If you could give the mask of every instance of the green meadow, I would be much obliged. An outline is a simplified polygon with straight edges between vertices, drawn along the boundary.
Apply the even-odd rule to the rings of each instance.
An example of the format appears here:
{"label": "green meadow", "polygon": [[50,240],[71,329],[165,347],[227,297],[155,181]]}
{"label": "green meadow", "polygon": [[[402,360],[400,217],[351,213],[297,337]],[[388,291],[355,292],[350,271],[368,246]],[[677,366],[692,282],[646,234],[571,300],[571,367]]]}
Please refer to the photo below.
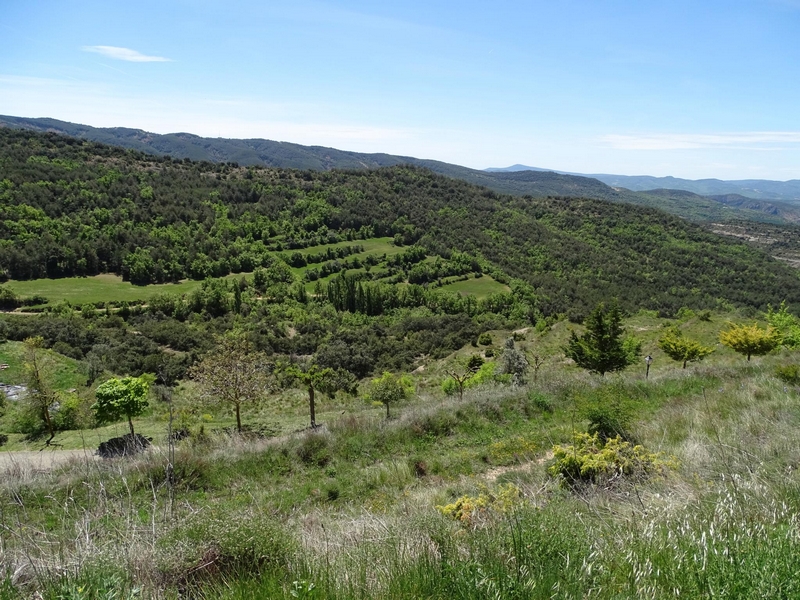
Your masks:
{"label": "green meadow", "polygon": [[179,294],[190,293],[201,286],[202,282],[188,280],[176,283],[139,286],[123,281],[121,277],[111,274],[102,274],[90,277],[76,277],[57,279],[41,279],[25,281],[11,281],[5,285],[21,297],[41,296],[47,299],[49,304],[67,301],[74,305],[103,302],[144,301],[156,293],[172,293]]}
{"label": "green meadow", "polygon": [[[113,274],[102,274],[89,277],[73,277],[57,279],[40,279],[24,281],[13,280],[4,285],[22,298],[37,296],[46,298],[48,305],[65,302],[78,306],[89,303],[146,301],[155,294],[165,293],[174,294],[188,294],[196,290],[202,285],[202,281],[184,280],[178,283],[154,284],[142,286],[134,285]],[[328,250],[360,244],[364,250],[350,256],[363,260],[370,256],[382,258],[393,256],[403,251],[405,247],[393,245],[391,238],[384,237],[315,246],[297,250],[301,255],[322,254]],[[499,283],[486,274],[477,279],[471,278],[444,284],[441,288],[482,299],[493,293],[510,291],[508,286]],[[292,267],[291,272],[301,279],[308,269],[318,267],[322,262],[301,267]],[[226,279],[251,277],[252,273],[229,274]],[[371,269],[379,274],[386,270],[383,261]],[[348,270],[348,274],[362,273],[367,270],[363,267]],[[306,291],[313,291],[316,281],[305,283]],[[294,251],[285,251],[279,254],[289,257]],[[329,276],[321,279],[322,282],[329,280]]]}

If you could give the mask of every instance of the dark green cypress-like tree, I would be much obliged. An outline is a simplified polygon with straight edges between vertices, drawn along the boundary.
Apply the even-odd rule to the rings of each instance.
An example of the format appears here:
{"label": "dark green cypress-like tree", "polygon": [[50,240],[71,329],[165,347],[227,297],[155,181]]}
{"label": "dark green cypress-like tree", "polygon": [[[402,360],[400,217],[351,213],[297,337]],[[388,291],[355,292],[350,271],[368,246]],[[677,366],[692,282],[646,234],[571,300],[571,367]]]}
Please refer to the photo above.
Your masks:
{"label": "dark green cypress-like tree", "polygon": [[599,373],[602,377],[605,373],[623,370],[637,359],[639,352],[639,345],[635,343],[625,343],[623,337],[625,330],[622,324],[622,315],[617,302],[613,301],[607,307],[604,302],[599,304],[585,320],[586,331],[583,335],[579,336],[573,331],[567,345],[564,349],[566,356],[571,359],[579,366],[591,372]]}

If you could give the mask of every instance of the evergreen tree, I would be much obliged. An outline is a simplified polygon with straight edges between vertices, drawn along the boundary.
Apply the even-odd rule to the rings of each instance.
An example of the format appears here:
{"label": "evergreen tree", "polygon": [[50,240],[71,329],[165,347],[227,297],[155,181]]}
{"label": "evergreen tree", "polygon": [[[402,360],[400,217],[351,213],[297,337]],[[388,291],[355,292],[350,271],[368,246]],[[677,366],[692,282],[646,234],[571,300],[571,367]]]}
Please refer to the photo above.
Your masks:
{"label": "evergreen tree", "polygon": [[579,366],[591,372],[599,373],[602,377],[607,372],[620,371],[636,361],[640,351],[639,344],[631,341],[626,342],[623,338],[625,330],[622,324],[622,315],[617,302],[613,301],[608,307],[604,303],[600,303],[585,320],[586,333],[578,337],[573,330],[568,345],[564,349],[566,356],[571,359]]}

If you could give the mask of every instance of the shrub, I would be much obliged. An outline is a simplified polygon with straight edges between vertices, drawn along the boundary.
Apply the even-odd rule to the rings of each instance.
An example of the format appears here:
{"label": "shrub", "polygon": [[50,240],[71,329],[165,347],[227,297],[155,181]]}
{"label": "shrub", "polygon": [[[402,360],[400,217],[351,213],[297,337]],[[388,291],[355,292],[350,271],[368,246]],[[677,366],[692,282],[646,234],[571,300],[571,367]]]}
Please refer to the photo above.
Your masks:
{"label": "shrub", "polygon": [[285,568],[293,557],[297,547],[295,540],[280,523],[264,514],[234,514],[230,509],[213,508],[194,515],[158,541],[160,570],[177,583],[194,584],[235,574],[262,572],[267,569]]}
{"label": "shrub", "polygon": [[0,434],[0,447],[8,443],[8,436],[4,434]]}
{"label": "shrub", "polygon": [[552,413],[554,409],[549,398],[541,393],[536,391],[531,391],[528,395],[528,401],[538,410],[545,413]]}
{"label": "shrub", "polygon": [[485,487],[482,488],[478,496],[473,497],[466,495],[462,496],[449,505],[437,505],[436,509],[442,514],[458,521],[465,525],[475,525],[478,518],[488,516],[492,513],[505,514],[512,511],[523,502],[521,491],[515,484],[500,485],[496,490],[492,491]]}
{"label": "shrub", "polygon": [[324,467],[331,461],[331,452],[329,446],[329,439],[327,435],[321,432],[310,432],[303,437],[299,446],[296,451],[298,456],[303,463],[310,466]]}
{"label": "shrub", "polygon": [[752,355],[761,356],[769,353],[776,349],[781,343],[780,333],[770,325],[766,329],[762,328],[756,323],[749,325],[729,323],[727,330],[720,333],[720,342],[724,345],[729,347],[738,353],[746,355],[748,362]]}
{"label": "shrub", "polygon": [[696,341],[686,337],[676,328],[669,328],[659,340],[659,347],[672,359],[682,363],[682,368],[685,369],[688,362],[699,361],[714,351],[713,347],[706,347]]}
{"label": "shrub", "polygon": [[57,410],[53,410],[53,420],[56,429],[60,431],[73,430],[80,429],[90,424],[93,420],[88,404],[75,394],[61,395]]}
{"label": "shrub", "polygon": [[776,368],[776,376],[787,384],[794,385],[800,385],[800,365],[795,364]]}
{"label": "shrub", "polygon": [[0,286],[0,310],[13,310],[22,304],[15,292],[9,288]]}
{"label": "shrub", "polygon": [[488,332],[484,332],[479,335],[478,340],[478,344],[485,346],[490,346],[493,342],[491,334]]}
{"label": "shrub", "polygon": [[436,412],[427,414],[414,418],[410,424],[411,431],[416,435],[428,435],[434,437],[440,437],[450,435],[455,429],[458,424],[458,418],[449,411],[441,410]]}
{"label": "shrub", "polygon": [[551,475],[561,477],[567,484],[590,483],[608,485],[621,478],[636,479],[644,479],[650,476],[659,474],[663,475],[668,469],[677,467],[677,460],[673,457],[667,457],[662,453],[651,453],[639,445],[634,446],[618,436],[604,442],[598,434],[579,433],[574,436],[572,445],[564,446],[556,444],[553,448],[555,463],[547,470]]}
{"label": "shrub", "polygon": [[535,453],[538,445],[522,436],[514,436],[516,437],[506,438],[494,443],[489,446],[489,456],[494,464],[511,464],[530,459]]}
{"label": "shrub", "polygon": [[589,420],[589,425],[588,430],[590,434],[599,436],[600,441],[605,441],[612,438],[617,437],[630,441],[633,438],[628,429],[630,421],[630,413],[623,408],[616,406],[591,406],[586,413]]}

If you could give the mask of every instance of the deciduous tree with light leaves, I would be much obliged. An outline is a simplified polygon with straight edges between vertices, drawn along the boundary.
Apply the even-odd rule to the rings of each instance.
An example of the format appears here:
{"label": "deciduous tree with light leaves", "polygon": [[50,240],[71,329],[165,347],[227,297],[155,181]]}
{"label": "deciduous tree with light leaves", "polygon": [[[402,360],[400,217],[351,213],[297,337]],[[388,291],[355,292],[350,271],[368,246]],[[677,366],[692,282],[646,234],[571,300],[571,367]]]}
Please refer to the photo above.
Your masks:
{"label": "deciduous tree with light leaves", "polygon": [[243,336],[238,333],[218,338],[216,347],[207,353],[202,360],[190,369],[190,377],[200,384],[205,398],[211,402],[231,406],[235,411],[237,431],[242,432],[241,409],[244,404],[254,404],[269,394],[273,389],[273,366],[264,353],[256,351],[252,344]]}

